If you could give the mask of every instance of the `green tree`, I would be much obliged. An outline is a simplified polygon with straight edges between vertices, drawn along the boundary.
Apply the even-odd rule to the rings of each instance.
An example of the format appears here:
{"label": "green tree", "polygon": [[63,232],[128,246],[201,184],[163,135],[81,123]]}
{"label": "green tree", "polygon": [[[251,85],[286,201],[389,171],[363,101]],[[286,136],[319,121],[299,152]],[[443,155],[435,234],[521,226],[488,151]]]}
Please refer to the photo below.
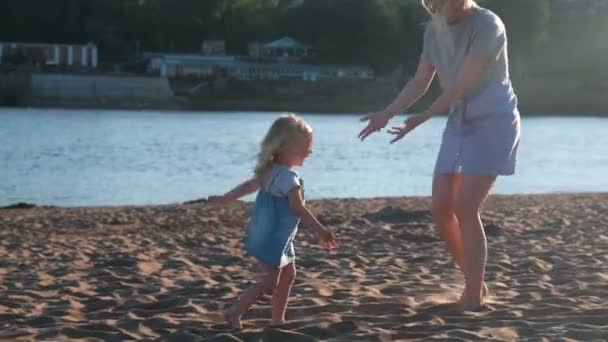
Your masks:
{"label": "green tree", "polygon": [[[0,1],[0,12],[4,18],[0,22],[0,41],[13,41],[84,44],[91,41],[98,44],[101,61],[122,62],[134,61],[136,45],[145,51],[198,52],[204,39],[224,39],[229,53],[246,53],[249,41],[268,41],[287,34],[308,44],[318,51],[317,63],[346,63],[370,65],[380,72],[392,71],[397,65],[411,71],[418,62],[422,41],[423,23],[427,17],[417,2],[407,5],[401,0],[308,0],[301,2],[288,0],[44,0]],[[499,14],[506,23],[512,52],[512,59],[522,61],[547,38],[550,0],[488,0],[479,2]]]}
{"label": "green tree", "polygon": [[273,38],[282,33],[277,30],[277,24],[282,11],[279,0],[233,0],[231,1],[225,1],[218,6],[218,14],[221,18],[219,27],[216,27],[223,33],[219,34],[225,39],[227,51],[231,53],[246,54],[249,42],[261,40],[265,41]]}
{"label": "green tree", "polygon": [[319,50],[319,62],[330,63],[344,63],[369,64],[382,72],[392,68],[400,59],[401,45],[408,43],[401,41],[400,33],[401,25],[398,6],[395,1],[387,0],[370,0],[366,1],[356,0],[308,0],[301,6],[289,9],[283,18],[283,30],[291,35],[312,45]]}
{"label": "green tree", "polygon": [[501,17],[506,26],[511,60],[511,64],[516,74],[525,72],[525,63],[526,59],[535,53],[542,45],[548,41],[549,35],[549,23],[551,16],[551,7],[550,0],[510,0],[506,1],[500,0],[487,0],[479,3],[494,12]]}

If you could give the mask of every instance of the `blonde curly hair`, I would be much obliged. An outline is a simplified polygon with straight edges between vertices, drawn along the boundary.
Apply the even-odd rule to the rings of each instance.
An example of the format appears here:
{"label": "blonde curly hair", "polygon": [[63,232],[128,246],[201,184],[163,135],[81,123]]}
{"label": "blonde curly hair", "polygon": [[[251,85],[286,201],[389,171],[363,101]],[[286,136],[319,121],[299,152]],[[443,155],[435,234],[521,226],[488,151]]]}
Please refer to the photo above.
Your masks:
{"label": "blonde curly hair", "polygon": [[260,145],[260,150],[258,154],[256,165],[254,169],[255,177],[261,182],[264,177],[271,168],[277,153],[292,142],[301,134],[312,134],[312,128],[303,120],[292,113],[285,113],[275,120],[266,134]]}

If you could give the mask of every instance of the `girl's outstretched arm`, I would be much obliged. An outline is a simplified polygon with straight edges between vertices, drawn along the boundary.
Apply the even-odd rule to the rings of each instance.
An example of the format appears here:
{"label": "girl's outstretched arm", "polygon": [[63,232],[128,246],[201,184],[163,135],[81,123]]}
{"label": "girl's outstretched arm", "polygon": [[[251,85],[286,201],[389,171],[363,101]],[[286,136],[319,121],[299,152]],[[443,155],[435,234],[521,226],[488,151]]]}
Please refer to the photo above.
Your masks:
{"label": "girl's outstretched arm", "polygon": [[321,224],[305,205],[302,196],[301,191],[299,187],[294,187],[288,194],[289,201],[291,209],[300,217],[304,226],[312,228],[319,238],[321,246],[330,250],[336,247],[335,235],[330,231],[322,224]]}
{"label": "girl's outstretched arm", "polygon": [[218,196],[210,196],[207,200],[212,203],[224,204],[238,199],[244,196],[252,193],[258,190],[260,186],[259,182],[256,178],[252,178],[240,184],[228,192],[222,195]]}

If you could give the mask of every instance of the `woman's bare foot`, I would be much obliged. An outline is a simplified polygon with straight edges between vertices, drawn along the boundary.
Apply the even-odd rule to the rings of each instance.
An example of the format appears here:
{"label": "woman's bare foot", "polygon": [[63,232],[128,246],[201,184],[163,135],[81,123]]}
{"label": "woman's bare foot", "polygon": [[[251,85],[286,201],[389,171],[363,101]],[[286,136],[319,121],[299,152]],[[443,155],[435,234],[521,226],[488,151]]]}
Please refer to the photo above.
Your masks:
{"label": "woman's bare foot", "polygon": [[470,296],[465,289],[461,295],[461,296],[457,303],[458,307],[463,311],[476,311],[482,308],[484,304],[485,299],[489,296],[489,291],[484,281],[480,295],[481,296]]}
{"label": "woman's bare foot", "polygon": [[226,321],[226,322],[231,328],[236,329],[242,329],[241,316],[237,313],[236,313],[234,309],[231,308],[224,313],[224,317]]}
{"label": "woman's bare foot", "polygon": [[458,306],[461,311],[479,311],[483,306],[483,301],[477,300],[472,298],[468,298],[463,295],[459,301],[458,302]]}
{"label": "woman's bare foot", "polygon": [[287,321],[283,319],[284,320],[272,320],[270,325],[273,326],[279,325],[283,325],[283,324],[287,323]]}
{"label": "woman's bare foot", "polygon": [[482,301],[486,299],[490,296],[489,290],[487,285],[484,281],[482,288]]}

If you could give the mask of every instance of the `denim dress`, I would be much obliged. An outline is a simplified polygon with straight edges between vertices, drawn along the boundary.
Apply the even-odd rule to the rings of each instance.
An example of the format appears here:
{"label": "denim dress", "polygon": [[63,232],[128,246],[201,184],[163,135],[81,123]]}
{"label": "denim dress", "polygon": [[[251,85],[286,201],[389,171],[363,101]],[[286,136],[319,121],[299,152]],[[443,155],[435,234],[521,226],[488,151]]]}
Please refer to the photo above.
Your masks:
{"label": "denim dress", "polygon": [[292,210],[289,202],[288,193],[296,187],[302,188],[303,183],[296,172],[284,166],[275,164],[262,184],[256,198],[255,203],[245,239],[245,251],[246,255],[252,256],[264,263],[281,268],[295,261],[294,241],[300,219]]}

